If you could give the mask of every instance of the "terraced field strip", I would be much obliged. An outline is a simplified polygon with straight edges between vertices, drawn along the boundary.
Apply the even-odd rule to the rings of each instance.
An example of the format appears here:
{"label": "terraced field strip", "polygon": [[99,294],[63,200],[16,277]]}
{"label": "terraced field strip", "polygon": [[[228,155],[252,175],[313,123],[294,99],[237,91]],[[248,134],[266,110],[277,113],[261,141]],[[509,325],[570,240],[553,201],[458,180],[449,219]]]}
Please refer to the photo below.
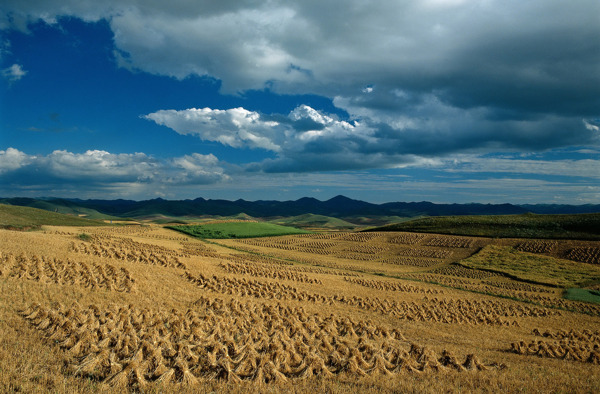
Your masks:
{"label": "terraced field strip", "polygon": [[310,277],[304,274],[282,268],[281,266],[270,268],[265,267],[260,264],[252,263],[242,260],[235,262],[228,262],[220,263],[218,266],[226,272],[237,274],[247,274],[252,276],[283,280],[288,280],[313,284],[322,284],[322,281]]}
{"label": "terraced field strip", "polygon": [[9,253],[0,254],[0,275],[12,278],[31,280],[46,283],[53,283],[61,285],[76,285],[85,288],[95,289],[97,288],[120,292],[130,292],[134,290],[135,281],[129,271],[124,268],[117,268],[109,264],[101,264],[87,263],[35,255],[31,256],[23,254],[16,256]]}
{"label": "terraced field strip", "polygon": [[600,316],[600,304],[574,301],[562,298],[560,289],[543,286],[538,286],[518,281],[500,282],[504,278],[498,273],[474,270],[458,265],[451,265],[429,273],[405,274],[396,276],[400,279],[428,283],[459,290],[504,298],[539,306],[585,314],[592,316]]}
{"label": "terraced field strip", "polygon": [[546,331],[542,334],[537,328],[532,333],[538,338],[530,342],[522,341],[512,343],[510,350],[515,353],[523,355],[535,355],[541,357],[554,358],[573,361],[585,362],[600,365],[600,331],[592,332],[588,330],[580,331],[571,330],[567,332],[563,330],[555,332]]}
{"label": "terraced field strip", "polygon": [[318,304],[331,305],[341,304],[394,317],[402,320],[439,322],[448,324],[495,325],[503,326],[518,325],[518,321],[506,319],[520,317],[540,317],[560,315],[560,312],[554,310],[492,300],[479,301],[429,298],[425,297],[420,303],[382,299],[378,297],[365,297],[340,295],[328,296],[317,293],[310,293],[285,284],[252,280],[215,276],[193,275],[186,271],[184,277],[202,289],[218,293],[243,297],[251,297],[269,300],[310,302]]}
{"label": "terraced field strip", "polygon": [[186,256],[182,253],[178,253],[173,250],[155,245],[137,242],[129,239],[113,239],[95,236],[90,242],[71,242],[69,246],[69,251],[89,255],[118,260],[144,264],[155,265],[184,269],[188,268],[179,259]]}
{"label": "terraced field strip", "polygon": [[600,264],[600,247],[578,247],[570,250],[567,255],[569,259],[581,262],[592,264]]}

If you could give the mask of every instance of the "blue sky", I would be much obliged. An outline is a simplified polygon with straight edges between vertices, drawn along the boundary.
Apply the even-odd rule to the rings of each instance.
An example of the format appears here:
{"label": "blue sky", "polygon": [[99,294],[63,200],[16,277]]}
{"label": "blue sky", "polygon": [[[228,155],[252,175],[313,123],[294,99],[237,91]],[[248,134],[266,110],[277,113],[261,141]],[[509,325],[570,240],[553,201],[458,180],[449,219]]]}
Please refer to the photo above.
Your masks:
{"label": "blue sky", "polygon": [[6,0],[0,7],[0,196],[151,199],[156,198],[295,199],[305,196],[327,199],[339,194],[372,202],[405,201],[600,204],[600,4],[596,1],[503,1],[429,0],[421,2],[305,1],[296,4],[280,1],[164,1]]}

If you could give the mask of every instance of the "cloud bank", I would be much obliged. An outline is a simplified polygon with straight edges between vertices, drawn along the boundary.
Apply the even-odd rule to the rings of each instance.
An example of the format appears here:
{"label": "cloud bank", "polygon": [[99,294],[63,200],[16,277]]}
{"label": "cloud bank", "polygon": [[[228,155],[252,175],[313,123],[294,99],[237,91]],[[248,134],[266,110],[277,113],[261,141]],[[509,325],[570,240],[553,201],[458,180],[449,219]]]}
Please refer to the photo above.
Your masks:
{"label": "cloud bank", "polygon": [[[487,110],[468,111],[446,106],[432,98],[419,102],[412,112],[413,116],[405,116],[401,119],[387,119],[385,123],[366,110],[360,111],[360,121],[343,121],[305,105],[298,106],[287,115],[266,115],[240,108],[225,110],[211,109],[161,110],[142,117],[168,127],[180,134],[196,136],[207,141],[214,141],[237,148],[258,148],[275,152],[278,157],[247,165],[248,171],[281,172],[299,172],[388,168],[412,166],[426,166],[437,160],[451,157],[460,154],[483,154],[491,150],[506,150],[537,151],[565,146],[596,144],[599,140],[598,127],[577,119],[548,116],[526,121],[504,120],[489,120]],[[429,117],[419,115],[420,110],[429,113]]]}
{"label": "cloud bank", "polygon": [[449,105],[464,108],[490,107],[504,110],[505,116],[521,117],[528,113],[548,113],[587,116],[598,113],[600,78],[600,45],[598,41],[600,4],[593,0],[583,0],[567,5],[561,0],[507,1],[492,0],[456,2],[430,1],[418,2],[389,0],[369,3],[359,0],[304,1],[291,3],[284,0],[223,2],[187,0],[160,1],[112,0],[100,2],[88,0],[59,0],[33,1],[5,0],[0,27],[26,30],[28,23],[38,20],[55,23],[60,16],[72,16],[91,21],[106,18],[110,23],[121,66],[182,79],[190,75],[209,75],[222,81],[223,92],[236,92],[267,87],[286,93],[315,93],[330,97],[357,97],[361,92],[373,89],[371,99],[363,101],[363,105],[373,109],[402,109],[393,98],[395,89],[415,94],[431,93]]}
{"label": "cloud bank", "polygon": [[[0,196],[66,196],[84,198],[121,198],[146,199],[159,196],[169,198],[194,198],[200,195],[207,197],[236,199],[241,197],[263,199],[266,191],[272,199],[295,199],[298,192],[326,199],[343,192],[354,197],[377,202],[391,201],[390,193],[408,201],[424,201],[445,202],[452,201],[471,202],[476,201],[525,203],[553,202],[558,203],[595,203],[600,196],[600,160],[594,159],[546,160],[537,158],[485,157],[474,155],[461,155],[452,159],[416,160],[406,164],[404,176],[393,172],[375,174],[363,171],[324,172],[268,173],[241,168],[221,161],[214,155],[191,154],[172,158],[158,159],[143,153],[115,154],[100,150],[92,150],[80,153],[59,150],[46,155],[32,155],[13,148],[0,151]],[[422,178],[424,168],[434,176]],[[542,174],[548,179],[530,178]],[[379,197],[374,198],[373,192],[377,192]]]}
{"label": "cloud bank", "polygon": [[63,150],[57,150],[47,155],[30,155],[13,148],[0,151],[0,180],[4,186],[0,189],[5,193],[17,194],[32,190],[50,193],[54,191],[59,193],[72,192],[77,194],[102,196],[109,190],[117,196],[137,195],[143,192],[153,196],[172,187],[201,186],[227,182],[230,178],[225,172],[223,165],[214,155],[195,154],[163,160],[156,159],[143,153],[123,154],[115,154],[100,150],[89,150],[83,153],[74,153]]}

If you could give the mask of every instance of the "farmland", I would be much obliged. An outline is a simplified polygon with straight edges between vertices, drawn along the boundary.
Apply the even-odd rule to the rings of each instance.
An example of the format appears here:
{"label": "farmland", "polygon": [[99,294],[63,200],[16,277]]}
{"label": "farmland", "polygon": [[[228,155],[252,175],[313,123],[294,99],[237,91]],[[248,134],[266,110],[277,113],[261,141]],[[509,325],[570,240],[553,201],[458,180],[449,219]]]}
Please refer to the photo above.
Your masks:
{"label": "farmland", "polygon": [[200,238],[216,239],[237,238],[247,238],[271,236],[278,236],[292,234],[304,234],[310,232],[296,228],[269,223],[246,221],[220,221],[218,222],[211,222],[200,225],[193,225],[173,226],[169,228]]}
{"label": "farmland", "polygon": [[600,213],[564,215],[541,215],[537,214],[503,215],[457,216],[433,217],[422,218],[376,228],[369,231],[410,231],[430,233],[437,233],[457,235],[493,237],[545,238],[554,239],[577,239],[600,240]]}
{"label": "farmland", "polygon": [[299,232],[274,236],[247,222],[213,223],[201,237],[213,236],[208,241],[154,224],[142,226],[86,226],[70,222],[29,231],[0,230],[0,392],[98,392],[102,390],[144,392],[216,391],[221,392],[344,392],[537,391],[600,392],[600,305],[597,301],[600,269],[597,258],[600,243],[595,240],[495,238],[408,232]]}

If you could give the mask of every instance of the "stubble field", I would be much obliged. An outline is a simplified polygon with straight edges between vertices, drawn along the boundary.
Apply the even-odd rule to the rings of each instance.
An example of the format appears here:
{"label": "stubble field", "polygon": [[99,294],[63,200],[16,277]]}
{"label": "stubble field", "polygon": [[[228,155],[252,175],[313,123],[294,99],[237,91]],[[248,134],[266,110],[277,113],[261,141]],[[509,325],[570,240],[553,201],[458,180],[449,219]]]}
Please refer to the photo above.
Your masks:
{"label": "stubble field", "polygon": [[581,288],[594,292],[600,282],[600,241],[494,239],[399,232],[373,233],[336,232],[247,239],[222,239],[205,242],[156,225],[111,227],[47,227],[35,232],[0,230],[0,391],[47,392],[137,391],[141,392],[222,391],[351,392],[530,391],[600,392],[600,304],[563,299],[564,287]]}

